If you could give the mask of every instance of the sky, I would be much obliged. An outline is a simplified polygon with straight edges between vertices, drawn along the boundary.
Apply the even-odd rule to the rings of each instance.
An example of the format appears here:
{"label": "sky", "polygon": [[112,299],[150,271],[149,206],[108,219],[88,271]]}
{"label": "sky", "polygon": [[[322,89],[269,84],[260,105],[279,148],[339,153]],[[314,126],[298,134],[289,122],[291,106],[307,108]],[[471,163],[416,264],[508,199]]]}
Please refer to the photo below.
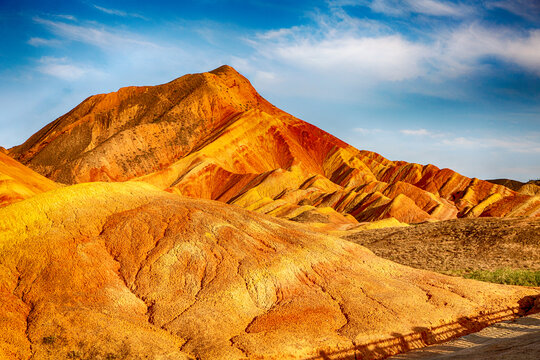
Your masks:
{"label": "sky", "polygon": [[115,91],[124,86],[162,84],[188,73],[205,72],[227,63],[247,77],[262,96],[278,107],[329,132],[356,147],[377,152],[387,158],[451,168],[467,176],[485,179],[510,178],[523,181],[540,178],[540,0],[484,0],[480,1],[406,0],[246,1],[222,0],[176,1],[79,0],[61,1],[0,0],[0,145],[7,148],[20,144],[42,127],[70,110],[90,95]]}

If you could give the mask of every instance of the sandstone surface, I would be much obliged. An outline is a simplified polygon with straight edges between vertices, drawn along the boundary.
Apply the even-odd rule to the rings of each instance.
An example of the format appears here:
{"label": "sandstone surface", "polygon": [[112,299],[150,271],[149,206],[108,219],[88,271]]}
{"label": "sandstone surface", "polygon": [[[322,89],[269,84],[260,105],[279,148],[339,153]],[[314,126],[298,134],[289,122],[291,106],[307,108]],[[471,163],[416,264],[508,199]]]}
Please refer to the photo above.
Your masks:
{"label": "sandstone surface", "polygon": [[310,227],[210,200],[188,198],[165,192],[143,182],[78,184],[50,191],[0,209],[0,357],[12,359],[48,359],[69,358],[92,359],[132,358],[189,359],[298,359],[355,356],[378,358],[479,329],[488,324],[529,310],[532,296],[538,296],[538,290],[483,283],[409,268],[378,257],[365,248],[348,241],[314,232]]}
{"label": "sandstone surface", "polygon": [[35,194],[55,189],[62,186],[37,173],[16,161],[1,151],[4,148],[0,148],[0,207],[16,202],[35,195]]}

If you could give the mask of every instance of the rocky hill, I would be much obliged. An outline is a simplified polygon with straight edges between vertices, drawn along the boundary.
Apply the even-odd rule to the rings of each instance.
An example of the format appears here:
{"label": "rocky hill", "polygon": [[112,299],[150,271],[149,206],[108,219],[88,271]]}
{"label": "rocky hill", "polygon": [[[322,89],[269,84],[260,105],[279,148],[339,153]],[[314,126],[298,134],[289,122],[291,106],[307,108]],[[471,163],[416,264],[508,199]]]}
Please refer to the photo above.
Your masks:
{"label": "rocky hill", "polygon": [[449,169],[390,160],[370,151],[359,151],[327,133],[274,107],[260,96],[246,79],[228,65],[207,73],[187,75],[160,86],[122,88],[117,92],[92,96],[68,113],[49,124],[21,145],[8,150],[11,156],[52,180],[67,184],[95,181],[143,181],[186,196],[217,200],[259,212],[299,221],[337,224],[344,229],[360,222],[392,218],[409,223],[465,217],[494,216],[538,216],[540,212],[540,198],[517,193],[503,186],[463,176]]}
{"label": "rocky hill", "polygon": [[496,179],[492,180],[486,180],[495,184],[499,184],[507,187],[517,192],[527,195],[535,196],[536,195],[540,195],[540,180],[531,180],[526,183],[514,180],[506,179]]}
{"label": "rocky hill", "polygon": [[328,358],[327,354],[344,357],[378,358],[477,330],[491,323],[529,310],[538,290],[483,283],[409,268],[378,257],[363,247],[348,241],[315,232],[309,227],[213,201],[182,197],[162,191],[148,184],[128,182],[79,184],[50,191],[0,209],[0,358],[11,359],[128,359],[149,358],[182,359],[288,359]]}

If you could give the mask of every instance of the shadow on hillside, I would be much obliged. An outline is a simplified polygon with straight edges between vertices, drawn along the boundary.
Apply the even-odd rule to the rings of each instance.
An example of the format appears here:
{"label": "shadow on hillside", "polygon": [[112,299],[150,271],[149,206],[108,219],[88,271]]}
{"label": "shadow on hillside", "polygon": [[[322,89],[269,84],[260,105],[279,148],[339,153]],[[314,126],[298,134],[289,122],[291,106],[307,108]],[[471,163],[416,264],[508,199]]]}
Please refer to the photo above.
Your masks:
{"label": "shadow on hillside", "polygon": [[[534,306],[534,302],[540,295],[535,296],[528,296],[520,300],[517,307],[509,307],[495,312],[485,313],[479,315],[473,318],[463,317],[454,322],[431,328],[418,327],[413,328],[413,332],[407,334],[393,333],[388,338],[356,346],[352,348],[333,352],[320,351],[318,356],[307,358],[303,360],[362,360],[383,359],[393,355],[403,353],[430,345],[439,344],[455,338],[477,332],[490,325],[501,321],[513,319],[518,316],[529,315],[535,313],[540,312],[540,308]],[[454,350],[452,347],[447,350]]]}

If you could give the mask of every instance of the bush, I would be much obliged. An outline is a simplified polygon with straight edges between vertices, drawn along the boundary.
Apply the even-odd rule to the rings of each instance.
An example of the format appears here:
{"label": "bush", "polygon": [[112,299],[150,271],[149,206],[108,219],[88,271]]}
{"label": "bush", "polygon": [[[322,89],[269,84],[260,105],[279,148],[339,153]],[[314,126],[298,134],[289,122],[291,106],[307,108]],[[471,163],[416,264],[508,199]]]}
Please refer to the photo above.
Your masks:
{"label": "bush", "polygon": [[533,286],[540,286],[540,271],[505,269],[498,269],[493,271],[483,270],[477,270],[463,275],[463,277],[482,281],[510,285]]}

